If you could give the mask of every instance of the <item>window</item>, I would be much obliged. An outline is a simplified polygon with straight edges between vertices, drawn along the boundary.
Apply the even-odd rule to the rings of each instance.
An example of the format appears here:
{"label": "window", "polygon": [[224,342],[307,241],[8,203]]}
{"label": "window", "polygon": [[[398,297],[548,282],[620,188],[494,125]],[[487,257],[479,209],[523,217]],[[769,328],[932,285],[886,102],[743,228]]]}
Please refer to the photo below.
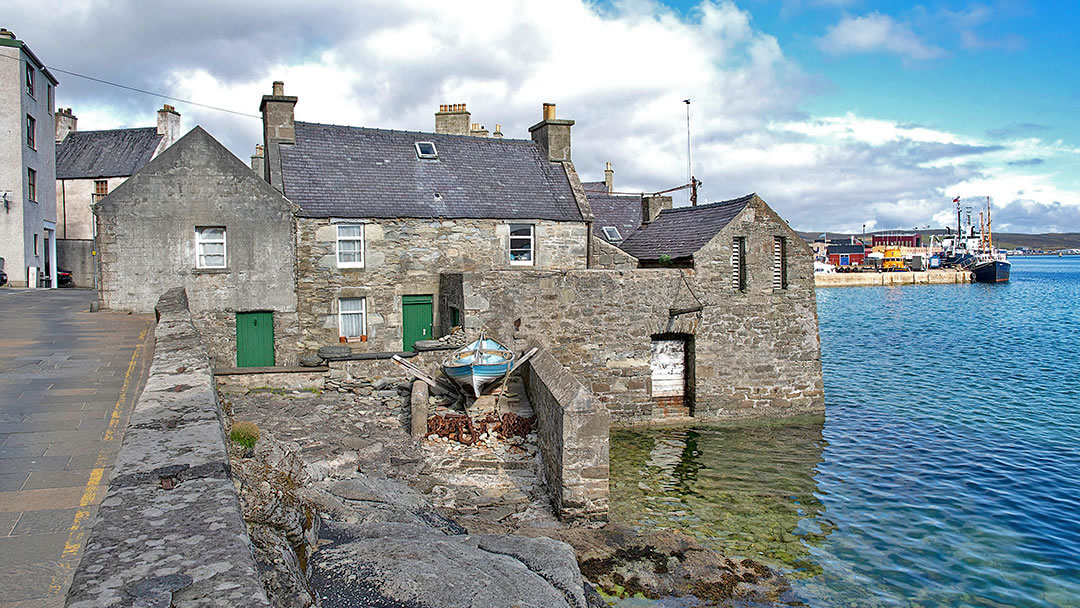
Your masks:
{"label": "window", "polygon": [[337,225],[337,266],[359,268],[364,266],[364,225]]}
{"label": "window", "polygon": [[196,227],[197,268],[226,268],[226,227]]}
{"label": "window", "polygon": [[35,70],[29,62],[26,65],[26,93],[32,97],[35,95]]}
{"label": "window", "polygon": [[339,329],[341,337],[350,338],[354,338],[366,335],[366,298],[341,298],[338,300],[339,308]]}
{"label": "window", "polygon": [[732,275],[732,288],[743,292],[747,289],[746,256],[746,241],[745,237],[735,237],[732,242],[732,255],[731,259]]}
{"label": "window", "polygon": [[107,180],[95,180],[94,185],[94,194],[99,195],[104,195],[108,193],[108,184]]}
{"label": "window", "polygon": [[54,103],[54,92],[53,88],[51,84],[47,84],[47,110],[50,114],[53,113]]}
{"label": "window", "polygon": [[772,287],[774,290],[787,289],[787,250],[786,239],[783,237],[774,237],[773,266],[773,274]]}
{"label": "window", "polygon": [[460,309],[454,306],[449,306],[450,318],[450,323],[451,327],[459,327],[461,324],[461,313]]}
{"label": "window", "polygon": [[27,127],[26,142],[31,149],[36,149],[36,121],[34,117],[28,114],[26,117],[26,129]]}
{"label": "window", "polygon": [[37,172],[33,169],[28,169],[28,199],[33,202],[37,202],[36,176]]}
{"label": "window", "polygon": [[602,228],[602,231],[608,241],[615,242],[620,242],[622,239],[621,235],[616,227],[612,226],[606,226]]}
{"label": "window", "polygon": [[434,142],[415,142],[415,147],[418,158],[425,159],[438,159],[438,154]]}
{"label": "window", "polygon": [[529,224],[509,224],[509,252],[511,265],[533,265],[534,261],[534,226]]}
{"label": "window", "polygon": [[34,233],[33,238],[33,255],[40,255],[39,248],[39,235]]}

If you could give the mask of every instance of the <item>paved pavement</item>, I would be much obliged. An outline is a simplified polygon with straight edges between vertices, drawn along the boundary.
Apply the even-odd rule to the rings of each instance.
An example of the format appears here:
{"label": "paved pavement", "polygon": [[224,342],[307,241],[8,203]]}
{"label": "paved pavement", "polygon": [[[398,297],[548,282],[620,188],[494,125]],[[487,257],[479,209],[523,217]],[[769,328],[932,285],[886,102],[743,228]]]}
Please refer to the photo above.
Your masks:
{"label": "paved pavement", "polygon": [[151,357],[153,316],[106,312],[88,313],[94,292],[74,289],[36,290],[0,288],[0,608],[32,608],[62,606],[71,578],[105,492],[133,404],[143,384]]}

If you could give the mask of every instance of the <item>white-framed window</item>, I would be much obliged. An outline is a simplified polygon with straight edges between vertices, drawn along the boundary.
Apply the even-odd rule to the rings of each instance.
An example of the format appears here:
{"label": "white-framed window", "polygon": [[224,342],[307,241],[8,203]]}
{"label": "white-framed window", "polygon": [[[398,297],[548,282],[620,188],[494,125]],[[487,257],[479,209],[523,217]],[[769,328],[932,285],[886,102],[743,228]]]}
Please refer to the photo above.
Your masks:
{"label": "white-framed window", "polygon": [[339,332],[339,336],[347,338],[355,338],[366,335],[366,298],[339,298],[338,302]]}
{"label": "white-framed window", "polygon": [[509,224],[509,257],[511,265],[534,265],[535,240],[534,235],[534,226],[530,224]]}
{"label": "white-framed window", "polygon": [[417,142],[414,144],[418,158],[425,159],[438,159],[438,153],[434,143],[425,141],[423,142]]}
{"label": "white-framed window", "polygon": [[196,236],[197,268],[226,268],[227,253],[226,244],[226,228],[222,226],[214,227],[195,227]]}
{"label": "white-framed window", "polygon": [[27,131],[26,136],[26,142],[28,147],[32,149],[36,149],[36,119],[27,113],[26,118],[26,127]]}
{"label": "white-framed window", "polygon": [[34,169],[29,168],[27,169],[28,191],[27,190],[28,199],[32,202],[37,202],[37,173]]}
{"label": "white-framed window", "polygon": [[342,268],[362,268],[364,264],[364,226],[360,224],[338,224],[336,230],[337,267]]}
{"label": "white-framed window", "polygon": [[617,228],[613,226],[602,226],[602,231],[608,241],[614,242],[618,242],[622,241],[621,235]]}
{"label": "white-framed window", "polygon": [[29,96],[34,97],[35,95],[35,71],[31,64],[27,61],[26,66],[26,91]]}

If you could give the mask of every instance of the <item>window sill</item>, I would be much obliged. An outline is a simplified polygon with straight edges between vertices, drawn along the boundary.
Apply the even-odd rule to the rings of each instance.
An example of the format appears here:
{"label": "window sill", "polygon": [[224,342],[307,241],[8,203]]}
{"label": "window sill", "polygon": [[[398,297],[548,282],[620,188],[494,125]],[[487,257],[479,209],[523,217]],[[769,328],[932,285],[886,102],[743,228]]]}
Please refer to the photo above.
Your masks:
{"label": "window sill", "polygon": [[192,270],[192,275],[209,274],[229,274],[232,270],[228,268],[197,268]]}

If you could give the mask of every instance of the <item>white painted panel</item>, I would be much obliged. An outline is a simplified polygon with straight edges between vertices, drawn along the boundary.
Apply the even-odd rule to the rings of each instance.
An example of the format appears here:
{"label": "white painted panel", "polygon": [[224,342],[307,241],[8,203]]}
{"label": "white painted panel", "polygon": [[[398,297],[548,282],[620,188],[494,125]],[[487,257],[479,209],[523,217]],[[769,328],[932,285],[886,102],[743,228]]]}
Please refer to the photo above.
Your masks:
{"label": "white painted panel", "polygon": [[652,396],[680,396],[684,395],[685,357],[685,342],[681,340],[653,340],[651,350]]}

